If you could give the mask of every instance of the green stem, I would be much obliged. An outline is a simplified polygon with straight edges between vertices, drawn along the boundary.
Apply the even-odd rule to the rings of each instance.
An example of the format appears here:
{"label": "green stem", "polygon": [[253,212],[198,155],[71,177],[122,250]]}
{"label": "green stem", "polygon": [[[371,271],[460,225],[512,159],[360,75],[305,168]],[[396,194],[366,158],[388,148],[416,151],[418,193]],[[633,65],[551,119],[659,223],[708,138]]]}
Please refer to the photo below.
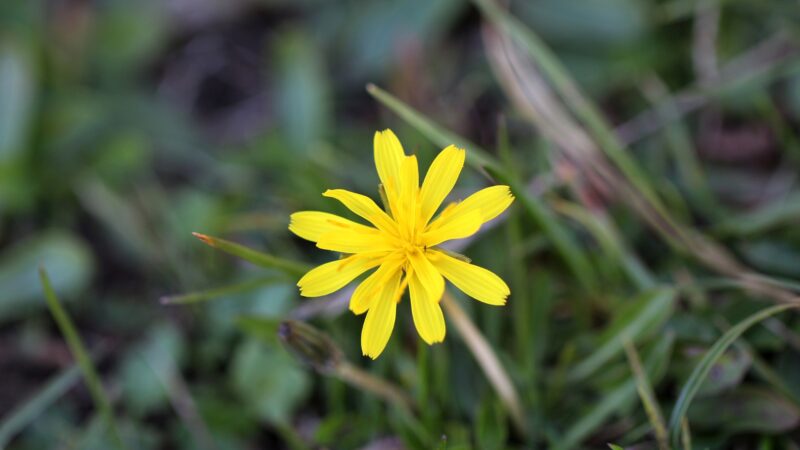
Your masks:
{"label": "green stem", "polygon": [[127,450],[120,436],[116,422],[114,418],[112,406],[102,385],[100,378],[84,345],[71,319],[60,303],[53,289],[49,278],[43,266],[39,271],[41,282],[44,290],[45,298],[51,313],[79,366],[82,372],[85,381],[96,407],[110,428],[115,445],[122,450]]}

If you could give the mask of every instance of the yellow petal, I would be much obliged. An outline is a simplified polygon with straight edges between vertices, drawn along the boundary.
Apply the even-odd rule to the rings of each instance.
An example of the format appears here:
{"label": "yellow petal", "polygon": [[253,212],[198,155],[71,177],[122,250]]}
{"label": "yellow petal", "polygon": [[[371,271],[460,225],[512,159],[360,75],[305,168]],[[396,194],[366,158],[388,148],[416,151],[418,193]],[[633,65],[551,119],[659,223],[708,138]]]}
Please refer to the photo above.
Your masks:
{"label": "yellow petal", "polygon": [[304,239],[315,242],[319,241],[320,237],[324,234],[343,229],[352,230],[360,230],[364,231],[371,230],[377,230],[341,217],[336,215],[317,211],[302,211],[291,214],[290,219],[289,230],[298,236]]}
{"label": "yellow petal", "polygon": [[448,240],[465,238],[477,232],[482,224],[482,217],[479,211],[474,210],[464,214],[457,214],[438,223],[436,227],[432,227],[422,235],[422,240],[426,247],[431,247]]}
{"label": "yellow petal", "polygon": [[433,301],[438,302],[441,298],[444,291],[444,280],[442,276],[436,268],[421,251],[416,251],[407,255],[413,269],[413,273],[420,281],[428,293],[428,297]]}
{"label": "yellow petal", "polygon": [[365,227],[366,229],[339,229],[322,235],[317,243],[317,247],[321,249],[335,251],[345,253],[358,253],[384,251],[391,251],[396,247],[395,238],[379,230],[373,228]]}
{"label": "yellow petal", "polygon": [[376,132],[374,138],[374,158],[377,171],[390,205],[389,205],[393,213],[395,208],[394,204],[399,194],[399,184],[402,161],[405,156],[404,151],[400,142],[394,133],[390,129]]}
{"label": "yellow petal", "polygon": [[405,157],[401,165],[400,194],[398,205],[396,212],[396,218],[400,227],[405,230],[407,237],[412,235],[417,221],[417,206],[419,194],[419,182],[418,163],[415,155]]}
{"label": "yellow petal", "polygon": [[321,265],[311,270],[300,279],[297,284],[300,289],[301,295],[307,297],[317,297],[329,294],[343,287],[368,269],[375,267],[380,264],[384,255],[359,254]]}
{"label": "yellow petal", "polygon": [[474,211],[480,212],[482,222],[484,223],[496,217],[504,211],[513,202],[514,198],[510,191],[510,187],[503,185],[498,185],[485,188],[471,195],[461,202],[447,209],[429,225],[429,229],[441,226],[449,220],[454,220],[460,215],[468,214]]}
{"label": "yellow petal", "polygon": [[423,283],[415,272],[411,277],[409,281],[412,315],[415,326],[419,334],[424,341],[430,345],[445,340],[446,329],[443,315],[437,299],[431,299],[428,292]]}
{"label": "yellow petal", "polygon": [[493,305],[504,305],[510,293],[510,289],[502,279],[492,272],[479,266],[470,264],[437,251],[430,251],[427,253],[430,261],[440,273],[459,289],[471,297],[482,302]]}
{"label": "yellow petal", "polygon": [[453,188],[459,176],[464,164],[465,158],[465,151],[456,147],[451,145],[440,152],[429,168],[423,183],[420,194],[421,210],[422,223],[427,223]]}
{"label": "yellow petal", "polygon": [[383,262],[379,268],[362,282],[355,290],[350,300],[349,305],[350,310],[357,315],[362,314],[367,311],[381,293],[383,288],[400,270],[402,264],[402,260],[398,259],[396,260]]}
{"label": "yellow petal", "polygon": [[382,288],[379,295],[368,310],[362,330],[361,341],[362,353],[367,356],[373,359],[377,358],[385,348],[393,329],[396,315],[396,306],[395,297],[399,288],[400,272],[396,271],[389,281]]}
{"label": "yellow petal", "polygon": [[396,233],[396,225],[388,215],[381,209],[375,203],[372,199],[363,195],[342,189],[335,189],[324,192],[322,196],[333,198],[338,200],[354,213],[367,220],[380,229],[390,233]]}

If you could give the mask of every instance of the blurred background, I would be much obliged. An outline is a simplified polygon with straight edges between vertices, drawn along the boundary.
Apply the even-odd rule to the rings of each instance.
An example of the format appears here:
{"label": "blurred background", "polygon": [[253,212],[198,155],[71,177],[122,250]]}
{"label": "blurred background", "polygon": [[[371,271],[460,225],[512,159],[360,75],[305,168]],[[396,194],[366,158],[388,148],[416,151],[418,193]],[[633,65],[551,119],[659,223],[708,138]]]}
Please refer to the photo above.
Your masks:
{"label": "blurred background", "polygon": [[[112,402],[119,431],[130,449],[382,449],[579,447],[604,448],[608,442],[656,449],[651,424],[634,390],[630,366],[620,346],[599,359],[590,356],[620,330],[632,332],[666,416],[699,358],[727,328],[771,301],[744,289],[743,266],[791,292],[800,278],[800,139],[800,6],[793,0],[725,0],[541,0],[508,2],[516,22],[496,21],[468,1],[96,0],[3,0],[0,4],[0,449],[114,448],[64,340],[47,309],[37,271],[42,264],[87,347]],[[492,308],[460,298],[516,383],[531,432],[515,430],[506,410],[457,333],[450,330],[446,343],[429,348],[418,340],[404,300],[388,350],[375,363],[360,356],[361,319],[345,311],[343,299],[301,300],[290,275],[250,264],[203,245],[190,232],[216,235],[289,260],[315,265],[333,258],[287,232],[289,213],[300,210],[344,211],[319,195],[327,188],[348,188],[376,197],[371,138],[377,129],[391,128],[425,168],[445,143],[417,120],[424,116],[497,160],[503,178],[513,177],[528,193],[499,224],[467,245],[472,260],[500,274],[513,287],[509,307]],[[747,342],[720,355],[688,414],[695,444],[704,448],[797,448],[800,408],[800,321],[791,313],[752,329]],[[525,46],[524,39],[541,38],[597,108],[640,171],[630,195],[652,191],[672,220],[706,233],[719,247],[690,245],[660,216],[621,195],[612,172],[593,172],[607,147],[580,118],[546,66],[548,59]],[[411,420],[377,397],[289,353],[276,337],[276,322],[291,316],[325,331],[352,364],[401,387],[417,404]],[[417,112],[400,117],[364,89],[371,82]],[[471,167],[462,173],[455,198],[495,182]],[[511,43],[517,24],[533,34]],[[559,239],[565,232],[574,252]]]}

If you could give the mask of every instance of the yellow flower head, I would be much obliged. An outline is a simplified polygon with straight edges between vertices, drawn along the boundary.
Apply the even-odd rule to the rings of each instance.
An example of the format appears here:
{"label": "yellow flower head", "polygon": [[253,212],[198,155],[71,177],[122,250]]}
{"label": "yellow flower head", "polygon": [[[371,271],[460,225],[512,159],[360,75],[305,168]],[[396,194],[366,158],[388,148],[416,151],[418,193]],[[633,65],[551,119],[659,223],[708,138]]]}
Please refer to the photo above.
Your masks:
{"label": "yellow flower head", "polygon": [[357,315],[367,313],[362,332],[361,343],[363,354],[375,359],[385,348],[394,326],[397,304],[408,286],[414,324],[423,340],[430,345],[444,340],[445,324],[439,302],[444,292],[444,278],[471,297],[491,305],[504,305],[510,292],[505,282],[492,272],[449,255],[435,246],[449,240],[464,238],[476,233],[482,224],[498,216],[512,203],[513,197],[508,186],[493,186],[479,191],[460,202],[448,205],[434,218],[436,212],[455,184],[465,161],[465,151],[452,145],[441,151],[432,164],[420,188],[416,156],[406,156],[398,139],[390,129],[376,133],[374,139],[374,155],[377,171],[385,194],[386,212],[369,197],[341,189],[328,190],[322,195],[338,200],[354,213],[369,222],[372,226],[362,224],[325,212],[305,211],[292,214],[289,230],[302,238],[315,242],[319,248],[346,254],[340,259],[314,268],[299,280],[298,285],[302,296],[315,297],[329,294],[342,288],[364,272],[377,267],[355,290],[348,306]]}

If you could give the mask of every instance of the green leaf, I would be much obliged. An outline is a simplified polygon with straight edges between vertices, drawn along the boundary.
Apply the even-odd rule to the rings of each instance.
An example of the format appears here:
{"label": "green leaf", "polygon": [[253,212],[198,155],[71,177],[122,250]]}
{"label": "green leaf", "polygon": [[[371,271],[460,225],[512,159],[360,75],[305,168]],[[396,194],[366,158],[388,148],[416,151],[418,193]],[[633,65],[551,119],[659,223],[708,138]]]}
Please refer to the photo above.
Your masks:
{"label": "green leaf", "polygon": [[47,380],[42,387],[34,395],[4,414],[3,420],[0,424],[0,448],[5,448],[12,437],[34,421],[61,397],[80,379],[81,374],[80,367],[76,364]]}
{"label": "green leaf", "polygon": [[791,304],[785,304],[766,308],[750,316],[729,329],[723,336],[719,338],[698,364],[681,390],[677,401],[672,413],[669,424],[673,446],[677,447],[680,442],[680,424],[694,398],[714,364],[723,354],[728,347],[746,331],[755,324],[779,313],[799,306]]}
{"label": "green leaf", "polygon": [[712,395],[731,388],[740,384],[743,378],[751,366],[752,360],[746,352],[732,348],[722,354],[718,360],[713,364],[708,377],[701,385],[697,393],[698,396]]}
{"label": "green leaf", "polygon": [[785,397],[774,392],[760,387],[750,386],[744,386],[718,396],[699,398],[693,402],[692,409],[687,413],[693,427],[707,429],[711,428],[733,433],[747,432],[762,433],[777,433],[786,432],[795,428],[800,422],[800,409],[789,401]]}
{"label": "green leaf", "polygon": [[20,41],[12,40],[5,41],[0,40],[0,99],[0,159],[0,170],[4,165],[16,160],[26,149],[35,99],[37,75],[35,70],[33,54]]}
{"label": "green leaf", "polygon": [[127,450],[120,436],[114,417],[112,407],[96,369],[75,326],[67,313],[63,308],[54,291],[50,280],[45,269],[41,267],[39,274],[44,293],[49,309],[80,369],[98,412],[110,429],[114,443],[122,450]]}
{"label": "green leaf", "polygon": [[84,243],[72,235],[58,231],[52,231],[30,237],[15,244],[0,255],[0,323],[9,319],[16,318],[44,307],[38,275],[39,266],[45,267],[51,275],[54,288],[70,298],[84,289],[93,275],[94,266],[92,256]]}
{"label": "green leaf", "polygon": [[628,339],[634,342],[647,333],[653,332],[670,317],[673,309],[675,290],[668,288],[658,288],[643,293],[623,308],[601,336],[597,345],[589,356],[579,363],[568,373],[567,377],[570,382],[576,382],[582,380],[591,375],[608,361],[622,352],[624,339]]}
{"label": "green leaf", "polygon": [[290,355],[278,348],[265,345],[257,340],[249,339],[241,344],[233,356],[230,376],[233,387],[245,407],[256,413],[264,421],[274,424],[287,424],[296,409],[309,393],[310,381],[306,372],[297,367]]}
{"label": "green leaf", "polygon": [[276,56],[268,63],[277,65],[276,105],[278,109],[281,128],[295,153],[304,154],[306,158],[312,157],[315,147],[323,137],[327,135],[330,126],[331,112],[329,79],[323,64],[324,58],[319,52],[319,48],[303,30],[285,30],[277,44]]}
{"label": "green leaf", "polygon": [[254,290],[277,281],[283,281],[274,275],[268,275],[254,278],[246,281],[208,290],[177,295],[165,296],[160,299],[162,304],[188,304],[213,300],[235,294],[240,294]]}
{"label": "green leaf", "polygon": [[128,408],[134,415],[143,416],[164,407],[167,403],[168,397],[167,391],[179,365],[185,345],[179,332],[172,324],[167,323],[156,326],[149,330],[143,340],[129,350],[122,361],[119,378],[123,397]]}
{"label": "green leaf", "polygon": [[199,233],[191,233],[196,237],[203,242],[210,246],[239,257],[259,266],[264,267],[277,269],[293,276],[301,276],[311,269],[305,264],[281,258],[255,250],[233,242]]}
{"label": "green leaf", "polygon": [[478,448],[485,450],[495,449],[500,450],[506,448],[508,434],[507,421],[502,404],[492,397],[488,397],[479,405],[475,435],[477,438]]}
{"label": "green leaf", "polygon": [[[602,398],[573,424],[568,429],[564,434],[562,439],[555,443],[555,449],[568,449],[576,446],[605,422],[612,414],[631,402],[636,396],[636,381],[628,378],[617,387],[603,394]],[[674,335],[668,334],[658,341],[645,359],[644,368],[648,378],[655,385],[665,372],[669,361],[674,341]]]}

